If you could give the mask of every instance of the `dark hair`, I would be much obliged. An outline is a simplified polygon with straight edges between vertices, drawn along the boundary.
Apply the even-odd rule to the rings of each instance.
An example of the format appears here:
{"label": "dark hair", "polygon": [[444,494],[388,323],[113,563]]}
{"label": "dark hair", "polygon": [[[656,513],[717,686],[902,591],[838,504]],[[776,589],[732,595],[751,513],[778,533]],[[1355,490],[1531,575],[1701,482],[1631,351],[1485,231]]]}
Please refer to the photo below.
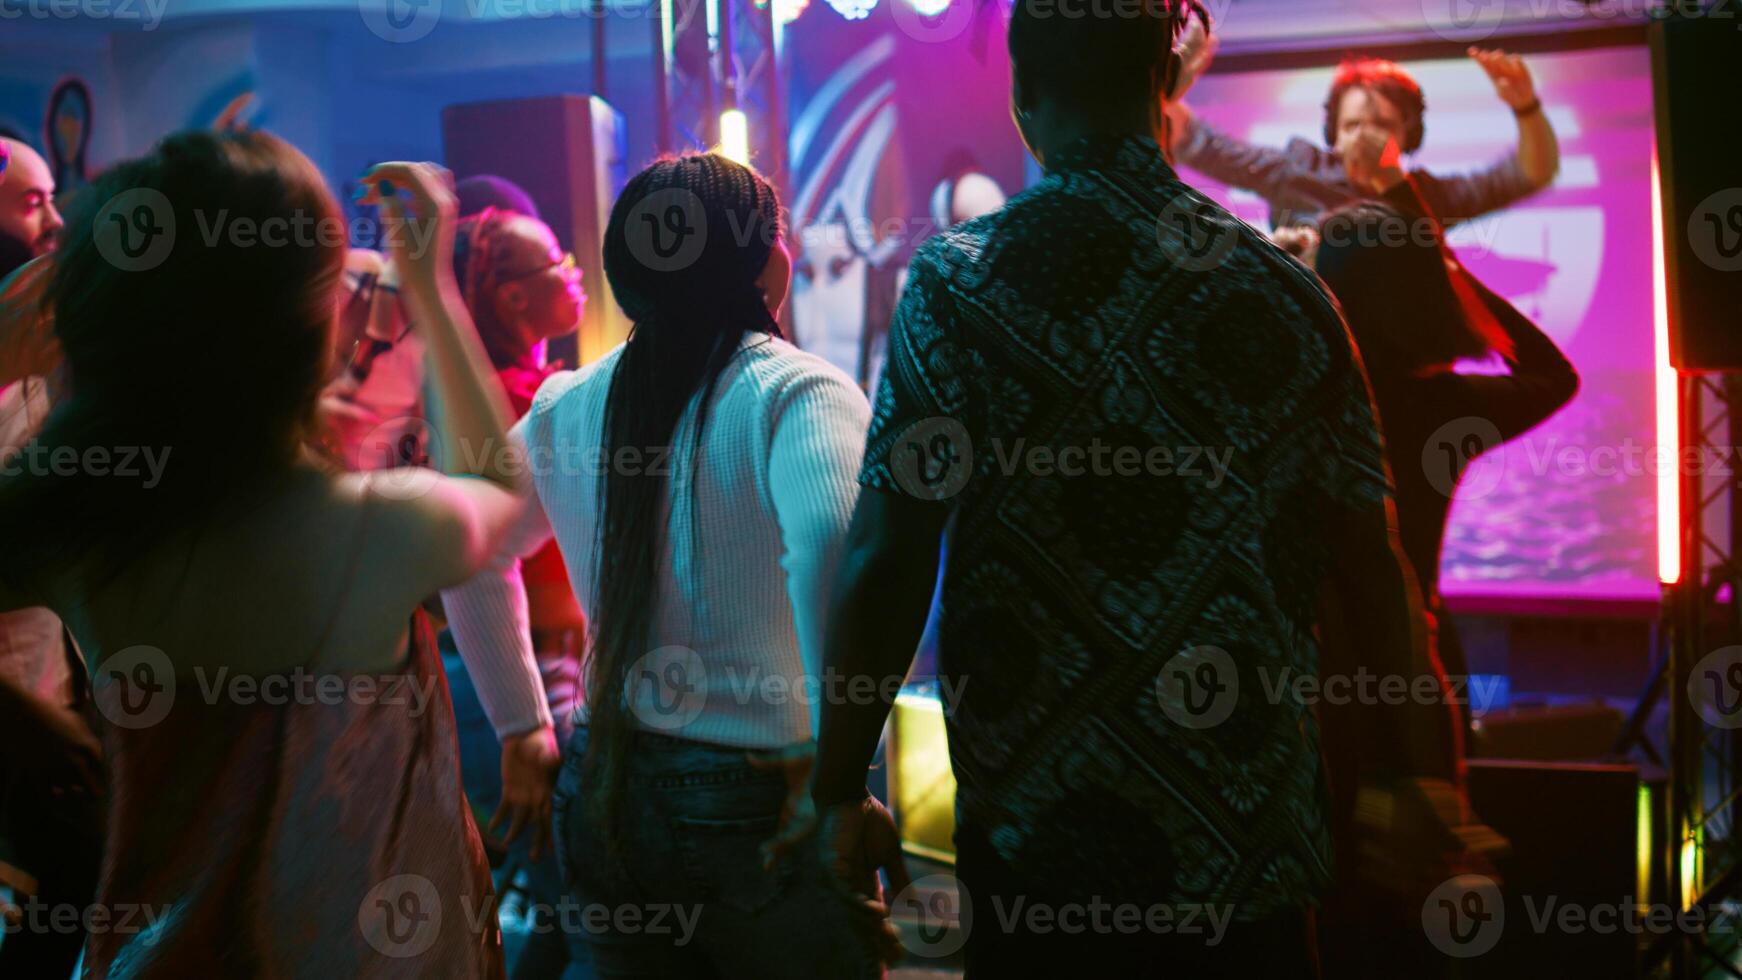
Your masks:
{"label": "dark hair", "polygon": [[[317,399],[327,372],[344,254],[341,213],[314,165],[288,143],[262,132],[191,132],[169,136],[144,157],[110,167],[78,196],[66,223],[48,290],[71,398],[57,407],[32,445],[83,461],[94,451],[167,453],[159,483],[148,488],[140,478],[78,466],[64,476],[58,466],[0,478],[0,535],[9,553],[1,574],[23,577],[20,588],[39,588],[48,573],[114,573],[144,549],[206,517],[238,491],[279,476],[295,461],[314,428]],[[208,241],[203,228],[213,221],[290,229],[278,246],[241,247],[224,235]]]}
{"label": "dark hair", "polygon": [[502,233],[512,218],[523,216],[517,212],[488,206],[461,220],[456,229],[454,260],[455,279],[487,353],[497,369],[508,367],[513,360],[503,353],[507,330],[498,317],[493,299],[497,278],[501,274],[499,245]]}
{"label": "dark hair", "polygon": [[1210,21],[1200,0],[1136,0],[1135,11],[1093,11],[1072,7],[1069,0],[1016,0],[1010,23],[1008,44],[1014,78],[1024,92],[1046,91],[1064,99],[1091,116],[1127,111],[1139,102],[1152,103],[1178,71],[1173,46],[1191,17],[1198,17],[1208,30]]}
{"label": "dark hair", "polygon": [[540,218],[540,213],[530,194],[518,185],[504,178],[493,175],[479,175],[459,180],[455,186],[459,214],[462,218],[480,213],[489,208],[520,213],[535,218]]}
{"label": "dark hair", "polygon": [[[695,404],[694,442],[699,448],[717,381],[747,333],[781,334],[756,283],[782,230],[777,191],[754,171],[716,154],[693,154],[658,161],[629,181],[612,210],[603,245],[603,266],[614,295],[634,326],[613,371],[603,419],[604,459],[615,459],[619,448],[669,446],[689,405]],[[608,828],[607,840],[616,841],[622,788],[634,726],[629,716],[629,670],[649,649],[658,594],[658,569],[667,544],[662,521],[668,488],[665,467],[642,471],[608,466],[600,476],[601,518],[595,543],[596,583],[587,669],[590,738],[584,762],[585,782],[596,790],[593,815]]]}
{"label": "dark hair", "polygon": [[1388,60],[1366,57],[1346,59],[1340,64],[1325,105],[1325,122],[1324,135],[1327,147],[1335,147],[1340,126],[1340,112],[1344,98],[1349,91],[1359,89],[1378,94],[1396,106],[1403,115],[1405,135],[1401,151],[1407,154],[1419,151],[1425,135],[1425,100],[1419,84],[1398,64]]}
{"label": "dark hair", "polygon": [[1483,319],[1454,283],[1447,252],[1431,222],[1410,217],[1383,205],[1360,203],[1332,212],[1321,224],[1316,269],[1341,306],[1357,344],[1376,378],[1392,373],[1405,374],[1499,351],[1510,356],[1510,346],[1503,334],[1496,337],[1483,329]]}

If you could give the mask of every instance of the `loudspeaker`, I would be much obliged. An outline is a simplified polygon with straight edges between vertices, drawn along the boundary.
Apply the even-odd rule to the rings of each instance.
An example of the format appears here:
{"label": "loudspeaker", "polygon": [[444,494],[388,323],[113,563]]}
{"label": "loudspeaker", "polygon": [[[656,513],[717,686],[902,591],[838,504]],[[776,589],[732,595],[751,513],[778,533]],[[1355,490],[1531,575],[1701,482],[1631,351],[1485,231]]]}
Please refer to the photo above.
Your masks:
{"label": "loudspeaker", "polygon": [[1742,34],[1733,18],[1712,10],[1704,15],[1672,16],[1654,21],[1649,30],[1655,96],[1662,230],[1670,323],[1672,363],[1680,370],[1742,371],[1742,331],[1736,328],[1736,312],[1742,308],[1742,181],[1736,165],[1735,140],[1742,127],[1742,99],[1736,98],[1735,73],[1742,60]]}
{"label": "loudspeaker", "polygon": [[457,179],[489,173],[509,179],[529,192],[563,247],[573,252],[581,269],[587,299],[572,355],[553,341],[551,354],[581,365],[594,360],[628,337],[629,323],[617,305],[603,273],[602,244],[611,208],[626,179],[625,125],[621,114],[597,96],[564,95],[455,105],[442,110],[445,162]]}
{"label": "loudspeaker", "polygon": [[1601,702],[1582,704],[1552,705],[1517,705],[1481,713],[1472,721],[1473,739],[1469,754],[1474,757],[1521,760],[1569,761],[1602,759],[1611,753],[1626,721],[1622,712]]}
{"label": "loudspeaker", "polygon": [[1471,802],[1477,814],[1511,843],[1511,853],[1497,861],[1501,879],[1494,890],[1504,909],[1483,909],[1482,927],[1472,938],[1485,944],[1468,975],[1499,980],[1536,980],[1543,977],[1578,977],[1584,980],[1629,980],[1638,975],[1638,947],[1647,936],[1639,906],[1651,901],[1651,805],[1636,768],[1618,765],[1470,760],[1468,771]]}

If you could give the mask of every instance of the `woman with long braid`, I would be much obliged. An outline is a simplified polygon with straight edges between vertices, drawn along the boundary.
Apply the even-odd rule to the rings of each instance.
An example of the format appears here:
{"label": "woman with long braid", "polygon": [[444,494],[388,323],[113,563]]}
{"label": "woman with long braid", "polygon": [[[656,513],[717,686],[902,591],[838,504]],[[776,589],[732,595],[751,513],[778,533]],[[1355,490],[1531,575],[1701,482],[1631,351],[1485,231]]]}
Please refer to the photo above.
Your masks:
{"label": "woman with long braid", "polygon": [[[762,849],[804,777],[824,685],[819,675],[824,610],[857,494],[856,469],[870,417],[865,399],[845,373],[783,341],[775,316],[787,296],[791,269],[775,189],[754,172],[716,154],[662,159],[630,181],[613,210],[604,245],[605,274],[634,328],[628,341],[590,367],[548,380],[513,433],[527,450],[538,506],[517,550],[526,553],[554,534],[590,619],[584,718],[567,750],[557,794],[558,855],[584,909],[614,909],[609,925],[583,915],[599,976],[859,977],[879,975],[881,969],[813,858],[765,869]],[[447,594],[451,624],[460,644],[503,642],[494,624],[513,600],[512,565]],[[628,927],[624,909],[642,913]]]}

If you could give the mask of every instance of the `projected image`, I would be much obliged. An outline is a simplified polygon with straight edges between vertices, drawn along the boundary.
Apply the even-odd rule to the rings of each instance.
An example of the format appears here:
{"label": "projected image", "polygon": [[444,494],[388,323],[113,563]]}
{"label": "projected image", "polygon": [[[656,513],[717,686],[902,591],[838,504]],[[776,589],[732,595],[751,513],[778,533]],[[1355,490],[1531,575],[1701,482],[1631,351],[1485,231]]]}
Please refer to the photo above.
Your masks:
{"label": "projected image", "polygon": [[[1542,426],[1477,464],[1459,490],[1443,555],[1441,585],[1446,594],[1584,597],[1655,597],[1655,475],[1650,208],[1651,96],[1648,53],[1641,47],[1529,56],[1542,101],[1560,139],[1563,166],[1553,186],[1506,209],[1455,228],[1450,241],[1473,273],[1543,327],[1578,368],[1584,384],[1576,400]],[[1406,64],[1427,95],[1424,148],[1408,163],[1444,176],[1483,170],[1510,153],[1518,140],[1514,117],[1475,62],[1460,58]],[[1250,144],[1281,147],[1298,138],[1322,144],[1323,103],[1334,72],[1325,69],[1214,75],[1200,80],[1189,99],[1195,112],[1221,132]],[[1268,228],[1269,205],[1182,167],[1182,175],[1258,228]],[[1420,459],[1399,457],[1394,466],[1423,465]]]}

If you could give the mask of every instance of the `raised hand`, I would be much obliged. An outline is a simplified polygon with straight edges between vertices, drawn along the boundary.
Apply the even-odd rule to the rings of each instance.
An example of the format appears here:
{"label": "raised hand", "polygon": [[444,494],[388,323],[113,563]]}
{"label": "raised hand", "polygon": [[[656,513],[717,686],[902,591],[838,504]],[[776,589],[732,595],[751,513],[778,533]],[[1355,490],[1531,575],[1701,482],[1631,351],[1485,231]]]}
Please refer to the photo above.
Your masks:
{"label": "raised hand", "polygon": [[453,254],[458,207],[450,171],[430,163],[390,162],[373,167],[363,176],[359,203],[381,206],[385,252],[400,273],[402,293],[409,303],[425,303],[459,295],[453,276]]}
{"label": "raised hand", "polygon": [[1219,43],[1215,35],[1211,33],[1202,20],[1196,17],[1189,17],[1175,49],[1180,59],[1180,68],[1172,89],[1167,95],[1170,100],[1183,99],[1198,79],[1207,71],[1215,56]]}
{"label": "raised hand", "polygon": [[1487,74],[1501,99],[1514,110],[1526,109],[1538,100],[1533,78],[1528,67],[1521,58],[1498,49],[1482,49],[1472,46],[1467,53]]}

